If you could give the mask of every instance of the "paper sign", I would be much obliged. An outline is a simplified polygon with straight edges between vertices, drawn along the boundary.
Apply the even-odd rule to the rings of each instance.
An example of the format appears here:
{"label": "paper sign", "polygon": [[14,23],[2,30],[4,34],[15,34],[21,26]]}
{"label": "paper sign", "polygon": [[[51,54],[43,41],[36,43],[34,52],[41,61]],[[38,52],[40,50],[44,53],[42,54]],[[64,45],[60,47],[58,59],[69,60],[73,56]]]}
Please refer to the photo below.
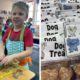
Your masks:
{"label": "paper sign", "polygon": [[77,2],[80,2],[80,0],[77,0]]}
{"label": "paper sign", "polygon": [[80,23],[80,18],[77,14],[75,15],[66,17],[65,21],[69,23],[76,23],[74,24]]}
{"label": "paper sign", "polygon": [[60,0],[62,3],[67,1],[65,0]]}
{"label": "paper sign", "polygon": [[80,55],[80,25],[79,27],[80,24],[75,23],[77,24],[72,24],[66,25],[66,35],[65,42],[66,46],[67,56],[72,56],[70,57]]}
{"label": "paper sign", "polygon": [[80,36],[80,24],[68,24],[70,25],[66,25],[66,37],[75,37]]}
{"label": "paper sign", "polygon": [[55,22],[57,23],[53,23],[41,24],[42,29],[41,27],[41,32],[42,36],[45,35],[43,36],[48,36],[56,34],[63,34],[64,33],[63,22]]}
{"label": "paper sign", "polygon": [[62,3],[62,10],[75,10],[76,8],[76,3],[75,5],[73,4],[66,3]]}
{"label": "paper sign", "polygon": [[46,61],[59,60],[65,59],[66,57],[64,45],[64,37],[61,37],[61,36],[57,34],[58,35],[50,36],[42,37],[43,40],[41,41],[42,43],[42,48],[41,46],[42,54],[41,55],[42,61]]}
{"label": "paper sign", "polygon": [[67,2],[71,3],[75,3],[77,1],[75,0],[67,0]]}
{"label": "paper sign", "polygon": [[70,56],[72,57],[75,56],[80,55],[80,37],[70,37],[65,39],[66,46],[67,56],[71,57]]}

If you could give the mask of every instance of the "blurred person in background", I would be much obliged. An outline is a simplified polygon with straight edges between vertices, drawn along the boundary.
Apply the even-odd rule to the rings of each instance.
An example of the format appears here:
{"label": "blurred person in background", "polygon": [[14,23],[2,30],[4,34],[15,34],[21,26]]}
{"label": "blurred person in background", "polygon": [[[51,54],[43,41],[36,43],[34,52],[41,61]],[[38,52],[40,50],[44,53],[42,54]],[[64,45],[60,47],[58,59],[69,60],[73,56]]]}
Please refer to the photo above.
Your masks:
{"label": "blurred person in background", "polygon": [[34,19],[30,18],[29,18],[27,23],[26,24],[27,27],[30,28],[31,28],[32,24],[32,20]]}
{"label": "blurred person in background", "polygon": [[4,17],[0,16],[0,43],[4,34],[4,26],[3,21]]}
{"label": "blurred person in background", "polygon": [[7,28],[11,26],[12,20],[10,18],[6,20],[6,24],[4,26],[5,32]]}

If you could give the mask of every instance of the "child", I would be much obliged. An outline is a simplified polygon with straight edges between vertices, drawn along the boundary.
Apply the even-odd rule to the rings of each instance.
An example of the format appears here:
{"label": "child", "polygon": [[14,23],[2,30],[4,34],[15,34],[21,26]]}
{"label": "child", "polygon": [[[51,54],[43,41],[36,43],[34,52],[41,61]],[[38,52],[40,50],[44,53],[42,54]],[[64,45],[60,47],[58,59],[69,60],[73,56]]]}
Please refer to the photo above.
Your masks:
{"label": "child", "polygon": [[[28,16],[28,11],[29,11],[28,7],[29,8],[27,4],[23,2],[19,1],[19,2],[13,4],[12,9],[12,13],[11,18],[12,16],[12,22],[14,25],[13,29],[12,27],[8,28],[2,40],[2,44],[0,46],[0,53],[1,51],[0,55],[0,59],[2,64],[6,65],[16,59],[18,60],[20,65],[25,66],[27,65],[25,64],[29,65],[26,63],[30,62],[31,64],[31,58],[30,56],[32,52],[33,40],[33,36],[31,31],[26,27],[24,27],[23,23],[24,25],[24,20],[26,20]],[[4,49],[3,49],[5,44],[6,44],[7,52],[8,50],[8,54],[6,57],[4,54]]]}
{"label": "child", "polygon": [[31,28],[32,24],[31,21],[32,23],[32,18],[29,18],[27,23],[26,24],[27,27],[30,28]]}
{"label": "child", "polygon": [[5,31],[6,31],[12,22],[12,20],[11,19],[7,19],[6,22],[5,27],[4,25],[5,29],[4,27]]}

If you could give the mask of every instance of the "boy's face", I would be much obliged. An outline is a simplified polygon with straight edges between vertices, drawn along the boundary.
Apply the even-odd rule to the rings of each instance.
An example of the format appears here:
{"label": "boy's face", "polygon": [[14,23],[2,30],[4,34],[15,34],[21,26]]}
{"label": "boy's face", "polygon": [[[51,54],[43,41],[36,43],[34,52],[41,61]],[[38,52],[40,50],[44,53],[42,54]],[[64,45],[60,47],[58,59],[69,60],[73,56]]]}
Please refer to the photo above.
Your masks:
{"label": "boy's face", "polygon": [[15,26],[19,26],[23,24],[25,19],[26,19],[26,12],[17,7],[14,7],[12,10],[12,16],[11,14],[12,18],[12,21]]}

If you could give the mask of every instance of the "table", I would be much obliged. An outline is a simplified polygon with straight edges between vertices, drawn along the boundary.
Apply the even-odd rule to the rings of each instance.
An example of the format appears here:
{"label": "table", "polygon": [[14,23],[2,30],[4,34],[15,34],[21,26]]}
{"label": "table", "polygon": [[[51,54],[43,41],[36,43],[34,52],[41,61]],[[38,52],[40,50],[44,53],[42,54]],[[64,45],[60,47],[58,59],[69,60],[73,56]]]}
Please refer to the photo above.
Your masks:
{"label": "table", "polygon": [[21,66],[16,66],[18,67],[12,66],[8,66],[3,68],[0,70],[0,80],[31,80],[35,75],[35,73]]}

